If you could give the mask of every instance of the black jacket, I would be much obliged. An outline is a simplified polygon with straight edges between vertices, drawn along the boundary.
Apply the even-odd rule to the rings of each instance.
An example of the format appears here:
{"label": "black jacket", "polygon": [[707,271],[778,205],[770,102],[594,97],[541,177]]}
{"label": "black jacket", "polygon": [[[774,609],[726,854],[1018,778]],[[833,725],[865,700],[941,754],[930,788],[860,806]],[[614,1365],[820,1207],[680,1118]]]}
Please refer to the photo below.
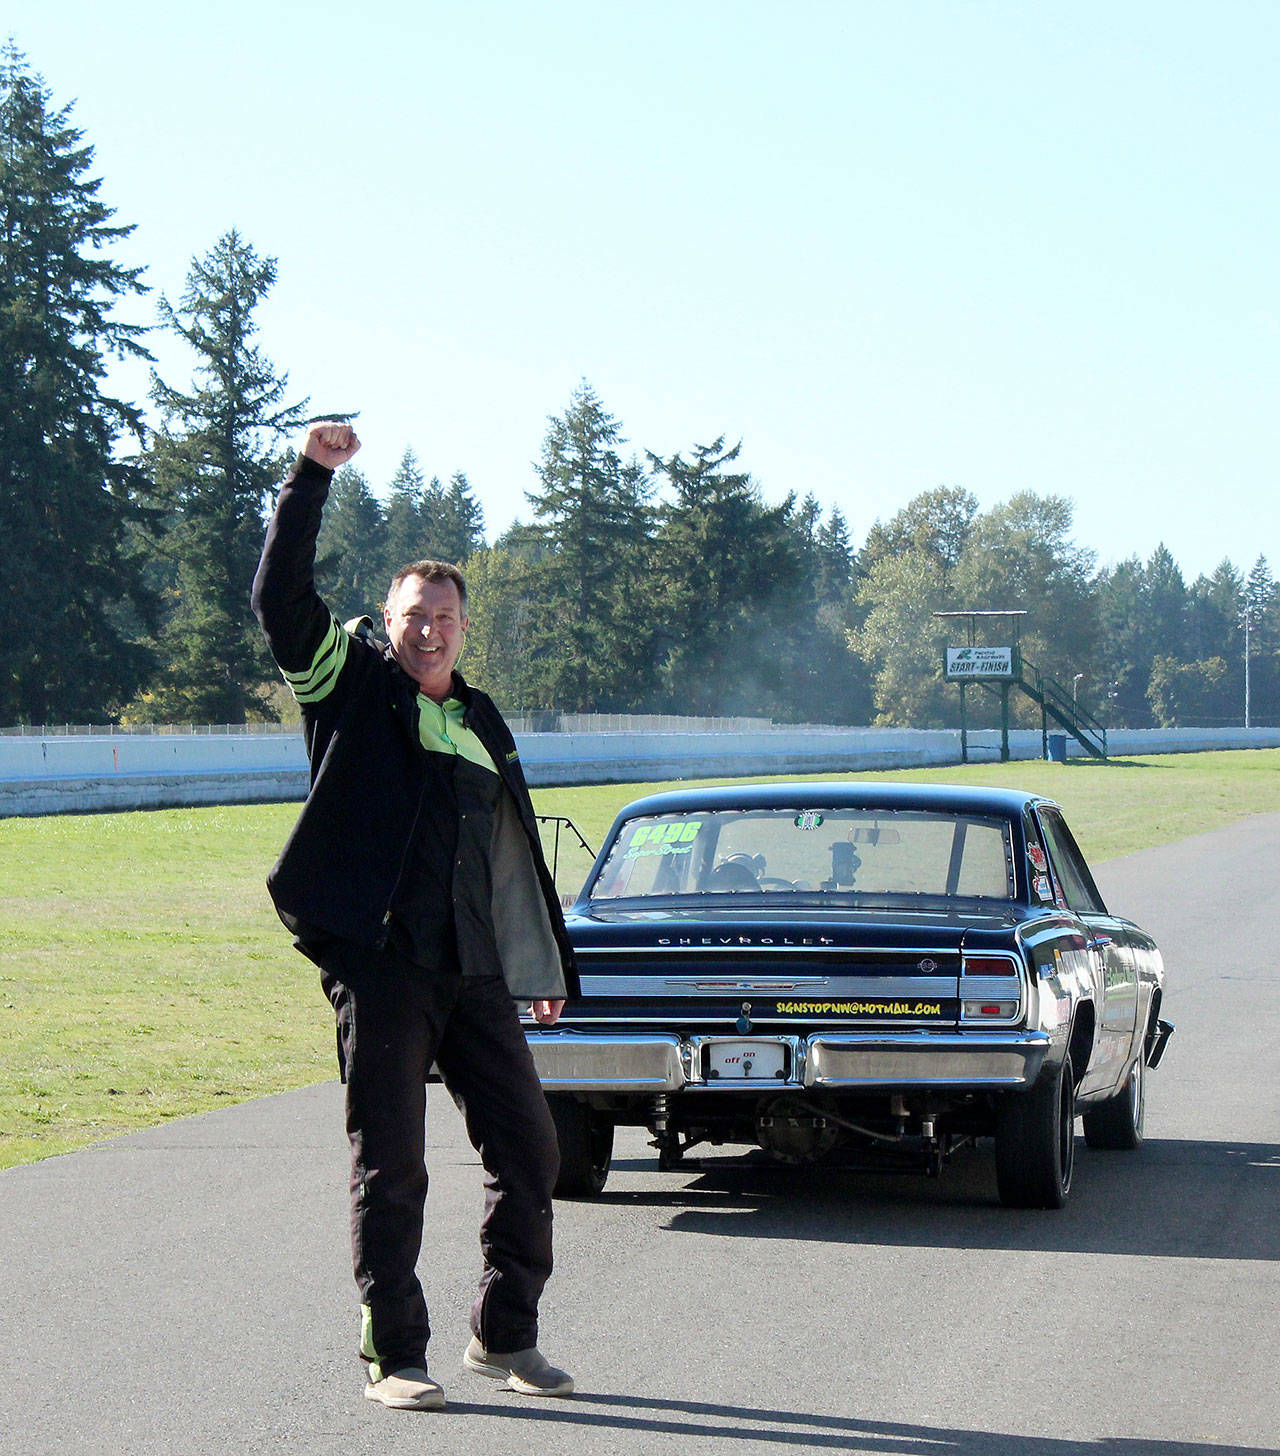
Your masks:
{"label": "black jacket", "polygon": [[[300,923],[366,948],[385,944],[421,805],[437,782],[417,732],[417,686],[397,664],[389,647],[358,637],[348,637],[344,661],[333,685],[318,701],[301,705],[312,786],[297,822],[267,882],[281,920],[292,930]],[[335,620],[314,586],[315,546],[332,473],[304,457],[284,481],[253,587],[253,607],[277,662],[285,672],[306,672]],[[555,946],[531,958],[541,969],[523,974],[504,964],[514,995],[552,998],[577,994],[577,981],[556,889],[543,854],[534,812],[512,735],[491,699],[454,673],[454,693],[466,708],[466,721],[487,749],[511,798],[546,917],[529,912],[529,897],[524,900],[526,922],[506,937],[551,936]],[[556,985],[547,978],[549,957],[558,961]]]}

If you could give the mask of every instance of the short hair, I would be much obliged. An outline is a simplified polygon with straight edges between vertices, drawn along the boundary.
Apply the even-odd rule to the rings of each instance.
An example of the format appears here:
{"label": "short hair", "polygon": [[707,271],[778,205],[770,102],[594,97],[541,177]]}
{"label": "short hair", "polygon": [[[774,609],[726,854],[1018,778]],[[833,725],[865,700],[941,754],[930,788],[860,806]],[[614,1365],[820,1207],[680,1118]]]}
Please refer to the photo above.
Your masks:
{"label": "short hair", "polygon": [[400,567],[393,576],[387,595],[388,602],[393,598],[399,585],[408,577],[415,576],[430,582],[452,581],[457,588],[462,616],[467,616],[467,590],[464,576],[459,568],[451,563],[430,559],[422,559]]}

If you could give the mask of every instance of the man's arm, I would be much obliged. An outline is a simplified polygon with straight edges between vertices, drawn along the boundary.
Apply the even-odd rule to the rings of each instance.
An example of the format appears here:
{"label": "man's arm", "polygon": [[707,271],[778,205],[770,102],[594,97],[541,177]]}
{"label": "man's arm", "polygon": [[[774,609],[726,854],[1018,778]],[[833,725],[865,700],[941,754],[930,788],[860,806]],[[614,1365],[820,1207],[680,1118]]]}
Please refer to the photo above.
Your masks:
{"label": "man's arm", "polygon": [[312,674],[324,672],[320,656],[334,657],[336,649],[346,646],[334,637],[341,632],[315,589],[314,572],[316,542],[333,470],[351,458],[359,448],[359,440],[348,422],[318,421],[307,427],[298,460],[282,486],[253,585],[253,607],[276,660],[298,694],[324,685],[310,682]]}

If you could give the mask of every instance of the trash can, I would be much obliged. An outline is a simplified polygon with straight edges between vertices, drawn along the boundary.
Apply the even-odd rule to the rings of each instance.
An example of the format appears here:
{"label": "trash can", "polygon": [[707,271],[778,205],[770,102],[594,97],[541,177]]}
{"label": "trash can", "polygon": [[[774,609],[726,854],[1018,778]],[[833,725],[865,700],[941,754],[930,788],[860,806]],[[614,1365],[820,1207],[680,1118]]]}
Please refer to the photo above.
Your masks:
{"label": "trash can", "polygon": [[1052,734],[1047,734],[1047,757],[1050,762],[1065,763],[1067,759],[1067,738],[1065,734]]}

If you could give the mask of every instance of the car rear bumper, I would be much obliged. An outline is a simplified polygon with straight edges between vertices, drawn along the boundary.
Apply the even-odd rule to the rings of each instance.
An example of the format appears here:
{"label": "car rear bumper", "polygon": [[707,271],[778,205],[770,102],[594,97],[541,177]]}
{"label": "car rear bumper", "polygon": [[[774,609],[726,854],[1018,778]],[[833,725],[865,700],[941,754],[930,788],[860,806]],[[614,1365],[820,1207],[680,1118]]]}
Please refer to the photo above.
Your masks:
{"label": "car rear bumper", "polygon": [[[744,1094],[768,1092],[779,1088],[860,1089],[949,1088],[981,1090],[1028,1086],[1035,1081],[1053,1045],[1045,1032],[1021,1030],[820,1033],[804,1037],[682,1037],[674,1033],[608,1033],[538,1030],[527,1034],[541,1083],[549,1091],[658,1093],[709,1090]],[[783,1044],[787,1051],[782,1077],[710,1078],[704,1075],[707,1049],[715,1043]]]}

